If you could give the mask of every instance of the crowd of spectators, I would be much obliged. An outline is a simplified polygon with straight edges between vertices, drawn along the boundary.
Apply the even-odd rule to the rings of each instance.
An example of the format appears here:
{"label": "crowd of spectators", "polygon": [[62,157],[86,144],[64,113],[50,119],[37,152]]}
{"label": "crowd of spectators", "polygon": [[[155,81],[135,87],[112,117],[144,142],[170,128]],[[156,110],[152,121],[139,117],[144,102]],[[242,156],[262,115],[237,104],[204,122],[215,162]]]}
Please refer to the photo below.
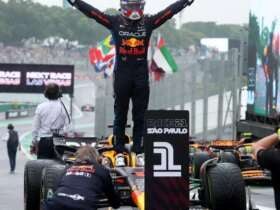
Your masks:
{"label": "crowd of spectators", "polygon": [[68,47],[56,46],[33,45],[27,46],[6,46],[0,42],[0,63],[14,63],[37,64],[69,64],[69,65],[73,64],[78,65],[82,63],[85,64],[88,62],[88,48],[73,47],[69,48]]}

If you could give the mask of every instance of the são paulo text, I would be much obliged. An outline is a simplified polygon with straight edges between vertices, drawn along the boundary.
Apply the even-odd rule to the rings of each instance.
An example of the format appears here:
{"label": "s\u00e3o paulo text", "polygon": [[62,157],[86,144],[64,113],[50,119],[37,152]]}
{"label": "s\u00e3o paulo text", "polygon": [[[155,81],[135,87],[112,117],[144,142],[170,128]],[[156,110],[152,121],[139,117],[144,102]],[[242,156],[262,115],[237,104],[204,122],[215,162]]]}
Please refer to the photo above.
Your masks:
{"label": "s\u00e3o paulo text", "polygon": [[148,134],[186,134],[188,133],[188,129],[186,128],[148,128],[147,131]]}

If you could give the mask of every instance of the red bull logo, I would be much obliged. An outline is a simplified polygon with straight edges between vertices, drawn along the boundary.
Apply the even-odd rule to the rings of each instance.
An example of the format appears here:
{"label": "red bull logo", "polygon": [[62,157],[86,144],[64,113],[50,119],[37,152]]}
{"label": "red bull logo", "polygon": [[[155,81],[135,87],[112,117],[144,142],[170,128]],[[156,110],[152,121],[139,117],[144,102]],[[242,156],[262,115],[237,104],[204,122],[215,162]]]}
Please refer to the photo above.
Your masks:
{"label": "red bull logo", "polygon": [[144,45],[144,39],[141,39],[131,38],[129,39],[122,39],[122,46],[127,46],[133,48],[142,46],[141,47],[145,46]]}

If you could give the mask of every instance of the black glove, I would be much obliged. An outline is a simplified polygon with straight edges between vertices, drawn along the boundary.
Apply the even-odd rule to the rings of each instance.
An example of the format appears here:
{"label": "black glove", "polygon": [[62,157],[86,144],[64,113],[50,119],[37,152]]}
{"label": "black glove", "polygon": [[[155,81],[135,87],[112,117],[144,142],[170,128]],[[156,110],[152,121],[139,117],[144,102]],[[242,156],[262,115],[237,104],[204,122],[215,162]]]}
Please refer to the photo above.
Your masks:
{"label": "black glove", "polygon": [[193,0],[188,0],[187,3],[188,7],[189,6],[195,1]]}
{"label": "black glove", "polygon": [[70,3],[73,7],[76,2],[76,0],[67,0],[69,3],[69,5]]}

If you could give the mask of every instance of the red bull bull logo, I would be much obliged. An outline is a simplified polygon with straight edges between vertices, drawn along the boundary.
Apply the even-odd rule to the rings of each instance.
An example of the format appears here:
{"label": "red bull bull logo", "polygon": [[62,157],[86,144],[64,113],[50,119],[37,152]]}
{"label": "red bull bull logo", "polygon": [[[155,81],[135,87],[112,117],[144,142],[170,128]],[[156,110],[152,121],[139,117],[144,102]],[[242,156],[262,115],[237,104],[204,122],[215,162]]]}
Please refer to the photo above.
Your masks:
{"label": "red bull bull logo", "polygon": [[144,45],[144,39],[141,39],[132,38],[128,39],[122,39],[122,46],[125,46],[133,48],[138,47],[143,47]]}

